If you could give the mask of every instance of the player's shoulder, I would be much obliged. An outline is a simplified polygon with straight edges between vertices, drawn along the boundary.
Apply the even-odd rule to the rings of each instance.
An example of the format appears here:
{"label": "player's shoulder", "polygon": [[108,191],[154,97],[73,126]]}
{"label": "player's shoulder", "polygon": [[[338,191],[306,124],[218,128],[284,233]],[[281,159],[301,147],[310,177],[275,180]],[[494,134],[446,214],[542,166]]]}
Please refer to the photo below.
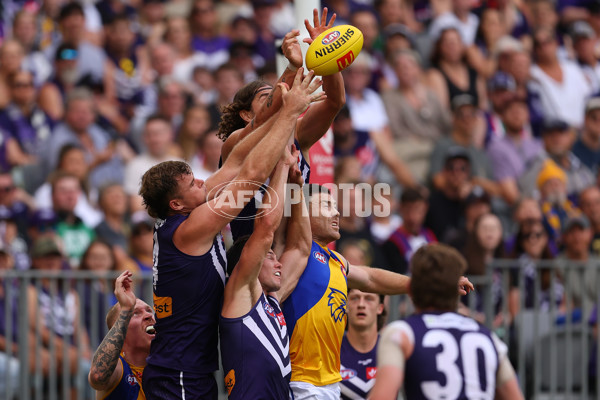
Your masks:
{"label": "player's shoulder", "polygon": [[415,337],[413,328],[410,324],[408,320],[398,320],[390,323],[381,331],[379,340],[383,342],[392,342],[399,345],[405,340],[412,344],[415,342]]}

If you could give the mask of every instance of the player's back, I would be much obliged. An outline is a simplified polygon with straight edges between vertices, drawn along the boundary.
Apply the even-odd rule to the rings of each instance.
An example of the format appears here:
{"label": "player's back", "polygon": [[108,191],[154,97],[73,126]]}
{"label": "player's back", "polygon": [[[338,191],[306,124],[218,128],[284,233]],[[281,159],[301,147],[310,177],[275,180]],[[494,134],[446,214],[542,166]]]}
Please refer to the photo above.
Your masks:
{"label": "player's back", "polygon": [[445,399],[450,400],[475,399],[479,400],[494,399],[496,378],[499,362],[497,342],[489,330],[472,319],[452,312],[428,313],[416,314],[403,321],[395,321],[414,344],[413,350],[406,362],[405,375],[405,392],[408,399]]}
{"label": "player's back", "polygon": [[154,260],[153,275],[154,305],[156,316],[156,336],[152,342],[147,364],[179,371],[201,374],[211,373],[218,368],[218,322],[222,303],[225,280],[226,260],[224,244],[220,233],[215,238],[209,251],[200,256],[190,256],[177,249],[172,239],[174,232],[187,217],[183,215],[173,215],[164,220],[157,220],[154,236]]}

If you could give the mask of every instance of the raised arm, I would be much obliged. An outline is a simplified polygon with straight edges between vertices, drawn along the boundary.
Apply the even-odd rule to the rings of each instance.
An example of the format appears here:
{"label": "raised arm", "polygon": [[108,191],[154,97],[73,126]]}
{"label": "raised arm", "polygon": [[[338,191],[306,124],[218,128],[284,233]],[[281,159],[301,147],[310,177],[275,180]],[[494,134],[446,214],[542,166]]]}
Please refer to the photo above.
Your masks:
{"label": "raised arm", "polygon": [[[301,189],[304,182],[301,173],[298,168],[297,163],[293,167],[293,174],[290,174],[290,181],[298,185],[299,201],[291,204],[291,215],[288,221],[286,232],[285,247],[280,259],[282,266],[282,272],[281,287],[277,294],[279,301],[281,302],[285,301],[295,288],[307,264],[312,244],[312,237],[307,208],[303,193]],[[293,155],[298,155],[300,149],[297,149]]]}
{"label": "raised arm", "polygon": [[237,177],[228,184],[218,196],[193,210],[187,220],[182,223],[175,233],[173,239],[176,246],[181,250],[190,255],[202,255],[211,247],[214,236],[226,225],[235,218],[256,192],[259,185],[265,181],[275,166],[294,131],[296,119],[308,106],[311,102],[318,101],[325,97],[324,93],[313,94],[321,83],[318,79],[313,80],[314,75],[312,71],[303,79],[303,68],[300,68],[296,76],[294,85],[289,91],[286,84],[279,84],[284,93],[282,109],[269,135],[262,139],[252,150],[245,160]]}
{"label": "raised arm", "polygon": [[[296,135],[302,151],[305,155],[312,145],[318,141],[327,131],[330,127],[336,115],[346,102],[344,85],[342,76],[340,72],[323,77],[323,89],[327,95],[327,99],[310,107],[305,114],[298,122],[298,129]],[[321,33],[332,27],[336,18],[336,13],[333,14],[329,23],[326,23],[328,10],[325,6],[320,20],[319,21],[318,10],[314,8],[313,15],[313,22],[314,26],[311,26],[308,20],[305,20],[305,25],[311,38],[305,38],[303,41],[310,44]]]}
{"label": "raised arm", "polygon": [[118,318],[103,340],[93,356],[91,367],[88,377],[88,381],[93,388],[99,391],[104,391],[112,388],[118,383],[123,371],[123,365],[119,361],[119,356],[123,347],[128,328],[129,323],[133,315],[136,299],[132,289],[132,273],[128,271],[124,271],[116,280],[115,289],[114,293],[119,303],[120,311]]}

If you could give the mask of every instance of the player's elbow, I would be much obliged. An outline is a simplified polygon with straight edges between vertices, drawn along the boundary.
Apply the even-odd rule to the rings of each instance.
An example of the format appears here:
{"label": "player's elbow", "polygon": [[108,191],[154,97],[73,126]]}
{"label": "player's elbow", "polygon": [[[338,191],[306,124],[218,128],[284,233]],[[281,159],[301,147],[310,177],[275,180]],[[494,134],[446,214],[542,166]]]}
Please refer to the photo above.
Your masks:
{"label": "player's elbow", "polygon": [[88,381],[90,385],[93,389],[98,391],[103,390],[106,388],[106,383],[101,380],[101,377],[99,373],[94,366],[93,364],[88,374]]}

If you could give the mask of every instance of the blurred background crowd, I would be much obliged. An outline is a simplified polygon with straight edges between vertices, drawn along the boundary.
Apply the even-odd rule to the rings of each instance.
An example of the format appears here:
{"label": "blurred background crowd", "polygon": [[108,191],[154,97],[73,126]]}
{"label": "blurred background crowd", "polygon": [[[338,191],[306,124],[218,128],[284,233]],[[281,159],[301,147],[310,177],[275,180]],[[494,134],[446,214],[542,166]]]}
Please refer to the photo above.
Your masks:
{"label": "blurred background crowd", "polygon": [[[516,275],[510,292],[497,295],[509,299],[510,315],[518,313],[520,295],[528,307],[565,306],[565,279],[541,277],[543,296],[532,296],[528,290],[538,270],[526,267],[537,260],[586,261],[600,254],[600,191],[597,178],[600,155],[600,49],[600,2],[588,0],[332,0],[321,2],[337,15],[336,24],[351,23],[364,33],[364,48],[352,66],[343,72],[347,100],[322,145],[333,142],[331,167],[316,173],[328,153],[312,159],[313,174],[334,183],[390,183],[391,216],[362,218],[352,211],[364,193],[356,189],[347,199],[350,213],[341,217],[339,249],[353,264],[371,265],[409,274],[409,257],[423,244],[440,240],[458,248],[469,261],[468,275],[485,275],[486,263],[495,258],[514,258],[526,273],[525,293],[519,293]],[[187,160],[197,178],[204,179],[218,168],[222,143],[216,134],[222,109],[243,85],[259,77],[276,83],[276,41],[296,26],[293,5],[289,0],[81,0],[1,0],[0,5],[0,268],[33,269],[129,270],[150,273],[152,262],[152,224],[137,194],[142,173],[164,160]],[[588,316],[593,308],[596,274],[569,281],[578,297],[570,300]],[[74,308],[87,305],[74,293],[61,293],[63,329],[77,326]],[[31,300],[44,314],[49,290],[33,289]],[[85,296],[111,292],[110,288],[91,287]]]}

